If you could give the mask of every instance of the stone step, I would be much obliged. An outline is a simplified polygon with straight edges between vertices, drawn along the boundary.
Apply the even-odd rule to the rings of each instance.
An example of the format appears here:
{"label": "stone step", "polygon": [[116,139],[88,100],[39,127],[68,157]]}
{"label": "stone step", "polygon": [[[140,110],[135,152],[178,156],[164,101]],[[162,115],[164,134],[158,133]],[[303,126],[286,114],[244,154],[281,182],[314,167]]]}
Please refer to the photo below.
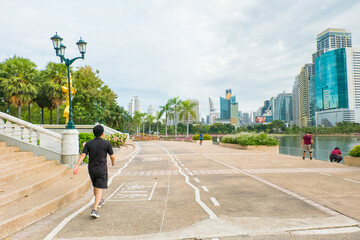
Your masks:
{"label": "stone step", "polygon": [[20,148],[18,147],[3,147],[1,148],[0,149],[0,154],[8,153],[19,152]]}
{"label": "stone step", "polygon": [[15,152],[11,153],[5,153],[0,155],[0,163],[5,162],[3,161],[7,161],[15,159],[31,157],[33,156],[33,153],[31,152]]}
{"label": "stone step", "polygon": [[10,170],[12,170],[23,167],[36,164],[45,160],[47,159],[43,156],[33,156],[35,157],[26,158],[22,158],[18,159],[15,161],[11,161],[0,163],[0,174],[3,172]]}
{"label": "stone step", "polygon": [[30,176],[40,172],[48,169],[57,165],[57,161],[55,160],[46,160],[48,161],[41,162],[31,166],[8,171],[2,172],[2,175],[0,177],[0,186],[1,186],[11,181],[15,181],[24,177]]}
{"label": "stone step", "polygon": [[67,170],[66,166],[57,165],[47,170],[37,173],[38,174],[33,174],[27,177],[22,178],[17,181],[10,182],[0,187],[0,206],[4,205],[20,198],[31,194],[36,192],[45,187],[52,184],[57,181],[66,174]]}
{"label": "stone step", "polygon": [[54,183],[32,194],[29,194],[25,197],[20,198],[5,205],[0,206],[0,239],[6,237],[44,217],[54,212],[63,206],[75,200],[90,187],[90,179],[88,178],[87,167],[85,166],[81,166],[78,175],[74,176],[71,169],[66,169],[66,174]]}

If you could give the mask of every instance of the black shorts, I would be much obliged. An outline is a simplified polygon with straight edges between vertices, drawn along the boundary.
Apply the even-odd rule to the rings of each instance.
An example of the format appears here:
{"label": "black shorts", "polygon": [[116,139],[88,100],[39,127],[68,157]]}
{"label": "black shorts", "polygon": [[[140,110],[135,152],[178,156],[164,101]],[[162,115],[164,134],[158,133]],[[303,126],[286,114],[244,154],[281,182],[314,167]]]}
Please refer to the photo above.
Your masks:
{"label": "black shorts", "polygon": [[106,189],[108,188],[107,184],[108,180],[108,176],[107,172],[103,173],[95,172],[90,172],[89,170],[89,174],[92,182],[93,187],[104,189]]}

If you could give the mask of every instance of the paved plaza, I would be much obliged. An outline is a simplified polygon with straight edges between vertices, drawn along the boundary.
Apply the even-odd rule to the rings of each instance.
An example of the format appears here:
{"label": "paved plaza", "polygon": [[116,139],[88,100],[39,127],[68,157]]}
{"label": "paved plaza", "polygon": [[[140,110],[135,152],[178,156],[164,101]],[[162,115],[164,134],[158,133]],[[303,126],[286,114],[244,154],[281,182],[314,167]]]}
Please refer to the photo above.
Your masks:
{"label": "paved plaza", "polygon": [[131,239],[230,239],[360,239],[360,168],[322,161],[297,158],[290,156],[262,152],[241,150],[212,145],[199,145],[194,143],[180,142],[151,141],[147,142],[135,142],[133,147],[128,147],[116,153],[117,158],[116,167],[109,166],[110,176],[108,189],[104,191],[105,203],[99,210],[101,218],[92,220],[90,213],[92,205],[91,198],[91,191],[70,206],[40,221],[36,224],[14,235],[11,239]]}

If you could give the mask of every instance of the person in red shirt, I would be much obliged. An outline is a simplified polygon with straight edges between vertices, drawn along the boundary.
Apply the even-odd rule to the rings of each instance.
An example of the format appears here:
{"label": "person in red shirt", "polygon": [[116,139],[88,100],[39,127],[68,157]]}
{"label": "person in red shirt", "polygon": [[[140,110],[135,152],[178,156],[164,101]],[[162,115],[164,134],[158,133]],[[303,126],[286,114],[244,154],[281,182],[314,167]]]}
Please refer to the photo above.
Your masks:
{"label": "person in red shirt", "polygon": [[301,147],[303,148],[303,160],[305,160],[305,156],[307,151],[309,152],[310,156],[310,160],[312,160],[312,153],[313,149],[312,146],[314,143],[312,136],[312,134],[310,131],[309,133],[303,136],[302,143]]}
{"label": "person in red shirt", "polygon": [[342,159],[342,154],[339,148],[337,147],[335,147],[334,151],[333,149],[329,157],[331,162],[334,162],[332,161],[339,163],[343,158]]}

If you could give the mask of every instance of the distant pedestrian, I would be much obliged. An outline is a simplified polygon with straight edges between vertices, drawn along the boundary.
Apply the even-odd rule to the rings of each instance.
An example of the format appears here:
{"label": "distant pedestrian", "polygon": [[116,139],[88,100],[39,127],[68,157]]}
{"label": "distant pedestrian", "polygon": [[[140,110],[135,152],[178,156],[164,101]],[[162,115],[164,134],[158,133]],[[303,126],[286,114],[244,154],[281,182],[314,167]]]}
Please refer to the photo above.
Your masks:
{"label": "distant pedestrian", "polygon": [[342,157],[342,153],[339,148],[340,147],[335,147],[334,151],[333,149],[329,157],[330,161],[333,162],[333,161],[338,163],[343,159]]}
{"label": "distant pedestrian", "polygon": [[200,145],[202,145],[203,138],[203,134],[202,131],[199,135],[200,139]]}
{"label": "distant pedestrian", "polygon": [[309,133],[303,136],[302,143],[301,147],[303,148],[303,160],[305,160],[306,151],[307,152],[309,152],[310,158],[311,161],[312,159],[312,155],[314,140],[313,142],[312,134],[310,131]]}
{"label": "distant pedestrian", "polygon": [[97,208],[101,206],[104,202],[104,199],[102,199],[103,189],[107,188],[108,175],[107,162],[107,155],[109,153],[113,167],[115,163],[115,156],[111,144],[107,141],[102,139],[104,136],[104,129],[102,125],[97,125],[93,128],[93,132],[95,136],[95,139],[90,141],[85,144],[83,151],[78,160],[76,166],[73,171],[73,175],[77,175],[79,166],[87,154],[89,154],[89,158],[88,171],[92,182],[95,199],[93,210],[91,212],[91,217],[97,218],[100,216],[97,211]]}
{"label": "distant pedestrian", "polygon": [[217,145],[219,145],[219,136],[217,136]]}

